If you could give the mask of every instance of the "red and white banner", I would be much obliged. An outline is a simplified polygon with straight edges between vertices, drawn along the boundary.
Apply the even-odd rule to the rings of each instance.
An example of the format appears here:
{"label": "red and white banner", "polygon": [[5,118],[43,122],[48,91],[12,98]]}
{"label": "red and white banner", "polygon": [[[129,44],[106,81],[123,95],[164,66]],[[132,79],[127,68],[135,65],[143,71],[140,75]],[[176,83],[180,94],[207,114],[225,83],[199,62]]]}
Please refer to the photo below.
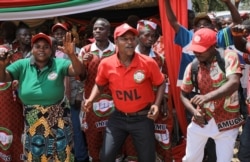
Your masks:
{"label": "red and white banner", "polygon": [[46,18],[73,14],[86,12],[100,9],[125,3],[132,1],[133,0],[10,0],[1,0],[0,3],[0,21],[21,20]]}

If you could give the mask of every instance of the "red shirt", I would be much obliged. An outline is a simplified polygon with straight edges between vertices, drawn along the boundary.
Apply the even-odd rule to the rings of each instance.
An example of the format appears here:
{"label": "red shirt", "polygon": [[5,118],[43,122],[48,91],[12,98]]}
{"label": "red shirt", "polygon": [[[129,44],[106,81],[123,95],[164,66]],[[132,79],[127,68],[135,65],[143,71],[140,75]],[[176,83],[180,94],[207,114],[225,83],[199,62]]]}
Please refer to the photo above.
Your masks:
{"label": "red shirt", "polygon": [[103,59],[98,68],[98,71],[96,79],[96,84],[102,86],[108,84],[111,91],[114,102],[117,109],[123,112],[136,112],[146,107],[149,103],[153,103],[155,99],[155,95],[152,87],[160,85],[164,80],[163,74],[161,73],[157,64],[153,59],[147,56],[136,53],[129,67],[126,67],[120,63],[117,53],[107,58]]}
{"label": "red shirt", "polygon": [[[236,52],[232,50],[227,50],[224,52],[225,66],[225,74],[220,68],[215,57],[209,68],[203,64],[199,64],[199,69],[197,78],[198,84],[199,89],[201,94],[206,94],[217,89],[221,86],[227,82],[227,77],[232,74],[241,74],[240,62],[238,56]],[[220,131],[225,130],[231,129],[239,126],[243,123],[243,119],[240,117],[239,108],[238,91],[236,91],[232,94],[219,99],[206,102],[202,107],[197,106],[197,109],[204,109],[207,115],[206,116],[207,120],[209,120],[213,117],[215,120]],[[183,83],[180,89],[187,93],[191,92],[194,86],[193,86],[191,78],[191,62],[187,67],[184,76]]]}

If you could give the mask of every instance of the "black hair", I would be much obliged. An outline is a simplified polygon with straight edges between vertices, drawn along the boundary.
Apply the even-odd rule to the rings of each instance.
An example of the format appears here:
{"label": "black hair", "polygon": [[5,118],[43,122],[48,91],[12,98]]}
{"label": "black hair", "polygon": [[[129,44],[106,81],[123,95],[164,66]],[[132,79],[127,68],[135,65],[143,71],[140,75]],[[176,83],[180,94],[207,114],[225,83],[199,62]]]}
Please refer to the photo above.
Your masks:
{"label": "black hair", "polygon": [[28,29],[29,30],[30,29],[28,25],[21,21],[21,23],[20,21],[17,27],[16,34],[17,35],[18,35],[20,31],[20,30],[24,29]]}
{"label": "black hair", "polygon": [[126,21],[124,21],[132,27],[136,29],[137,28],[137,24],[140,19],[137,15],[129,15]]}
{"label": "black hair", "polygon": [[95,22],[96,23],[98,21],[102,21],[107,25],[105,25],[108,29],[109,31],[111,26],[110,23],[107,19],[103,18],[97,18]]}
{"label": "black hair", "polygon": [[242,24],[243,25],[250,25],[250,19],[247,19],[243,21]]}

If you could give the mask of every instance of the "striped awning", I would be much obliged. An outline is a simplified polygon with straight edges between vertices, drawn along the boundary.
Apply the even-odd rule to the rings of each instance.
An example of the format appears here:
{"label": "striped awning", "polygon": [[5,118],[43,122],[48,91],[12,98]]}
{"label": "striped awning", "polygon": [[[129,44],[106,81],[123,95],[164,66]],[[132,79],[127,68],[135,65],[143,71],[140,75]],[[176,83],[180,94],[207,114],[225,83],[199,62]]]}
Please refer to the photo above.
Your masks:
{"label": "striped awning", "polygon": [[25,20],[29,19],[46,18],[67,15],[86,12],[100,9],[125,3],[132,1],[133,0],[0,0],[0,21],[7,20]]}

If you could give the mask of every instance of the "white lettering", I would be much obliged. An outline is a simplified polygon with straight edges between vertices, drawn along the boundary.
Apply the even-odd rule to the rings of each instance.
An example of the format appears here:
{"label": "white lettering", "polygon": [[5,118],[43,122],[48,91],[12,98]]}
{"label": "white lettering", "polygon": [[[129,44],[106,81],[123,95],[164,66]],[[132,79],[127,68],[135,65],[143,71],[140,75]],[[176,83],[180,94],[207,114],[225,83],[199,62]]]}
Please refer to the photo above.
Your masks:
{"label": "white lettering", "polygon": [[220,130],[226,128],[232,127],[233,126],[238,125],[244,121],[245,120],[241,117],[237,117],[239,118],[235,118],[230,120],[222,121],[222,122],[217,124],[217,125],[219,129]]}
{"label": "white lettering", "polygon": [[166,124],[155,124],[155,130],[161,131],[162,130],[167,130]]}
{"label": "white lettering", "polygon": [[108,120],[103,120],[105,121],[100,121],[95,123],[95,124],[97,128],[106,127]]}
{"label": "white lettering", "polygon": [[6,155],[0,152],[0,158],[4,160],[5,161],[11,161],[11,156],[10,155]]}

